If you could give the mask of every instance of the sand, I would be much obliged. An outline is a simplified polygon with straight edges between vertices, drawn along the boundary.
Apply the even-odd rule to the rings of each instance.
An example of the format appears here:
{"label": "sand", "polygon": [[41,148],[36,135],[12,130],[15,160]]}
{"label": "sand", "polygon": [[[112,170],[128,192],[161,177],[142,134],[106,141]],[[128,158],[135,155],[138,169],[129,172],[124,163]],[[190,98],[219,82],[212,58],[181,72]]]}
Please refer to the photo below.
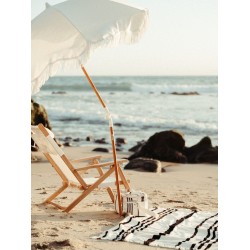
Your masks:
{"label": "sand", "polygon": [[[32,199],[31,218],[31,239],[32,249],[73,249],[77,250],[82,249],[99,249],[110,250],[117,249],[121,250],[130,249],[136,249],[141,250],[146,248],[142,245],[123,242],[115,242],[91,239],[91,236],[97,235],[115,225],[119,223],[123,218],[117,214],[106,190],[98,190],[93,192],[85,199],[81,202],[69,213],[62,212],[49,205],[45,205],[41,204],[51,193],[55,191],[56,187],[61,184],[61,180],[56,172],[39,152],[32,152],[32,156],[39,160],[32,162],[32,176],[31,180],[32,188],[31,195]],[[142,172],[131,170],[124,170],[125,177],[130,180],[130,184],[133,189],[143,191],[147,193],[150,206],[185,208],[194,208],[204,211],[218,211],[218,165],[210,164],[179,164],[162,162],[162,166],[165,166],[166,172],[162,173],[156,173]],[[63,150],[70,160],[94,155],[98,152],[91,152],[91,147],[65,147]],[[61,204],[65,205],[75,197],[77,190],[73,189],[69,189],[59,197]],[[104,157],[111,158],[111,154],[103,153],[97,154],[105,156]],[[119,153],[118,158],[126,157],[128,155]],[[148,247],[148,249],[163,249],[155,247]]]}

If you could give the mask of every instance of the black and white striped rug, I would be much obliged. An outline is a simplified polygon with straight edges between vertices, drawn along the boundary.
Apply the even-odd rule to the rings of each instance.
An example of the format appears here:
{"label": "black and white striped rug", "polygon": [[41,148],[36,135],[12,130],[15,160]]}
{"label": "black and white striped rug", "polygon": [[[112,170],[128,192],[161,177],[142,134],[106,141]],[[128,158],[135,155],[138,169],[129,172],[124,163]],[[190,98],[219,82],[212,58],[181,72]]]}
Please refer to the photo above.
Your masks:
{"label": "black and white striped rug", "polygon": [[152,208],[151,210],[155,212],[159,215],[158,218],[150,216],[139,217],[135,216],[128,216],[117,225],[102,233],[98,236],[92,238],[98,239],[116,241],[123,241],[146,245],[186,250],[188,249],[193,250],[199,249],[200,250],[214,250],[218,249],[218,213],[212,212],[197,211],[188,209],[176,208]]}

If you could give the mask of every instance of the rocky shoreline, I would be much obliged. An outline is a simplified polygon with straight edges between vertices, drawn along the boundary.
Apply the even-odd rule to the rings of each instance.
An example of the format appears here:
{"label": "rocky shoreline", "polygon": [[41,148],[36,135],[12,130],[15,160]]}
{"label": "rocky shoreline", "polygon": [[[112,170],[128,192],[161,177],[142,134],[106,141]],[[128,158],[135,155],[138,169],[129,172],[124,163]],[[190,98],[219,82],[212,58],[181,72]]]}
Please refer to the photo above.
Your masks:
{"label": "rocky shoreline", "polygon": [[[210,137],[207,136],[203,138],[196,144],[190,147],[186,147],[184,138],[180,132],[172,130],[168,130],[164,131],[158,132],[148,138],[148,140],[139,142],[128,150],[133,153],[128,158],[130,164],[126,167],[129,169],[136,169],[138,165],[142,169],[148,171],[155,172],[159,171],[159,163],[154,161],[162,161],[178,163],[203,163],[218,164],[218,146],[213,146]],[[68,136],[64,138],[55,138],[55,139],[59,146],[67,147],[78,146],[78,142],[85,141],[94,144],[103,145],[93,149],[93,151],[110,153],[110,150],[106,146],[111,144],[104,138],[96,139],[88,135],[85,139],[81,138],[73,138]],[[41,105],[31,100],[31,125],[35,125],[42,123],[44,126],[53,131],[49,121],[46,109]],[[127,143],[126,138],[116,138],[116,143],[117,151],[123,151],[122,146]],[[31,150],[35,151],[39,150],[32,140],[31,143]],[[133,162],[132,160],[140,158],[139,160]],[[149,167],[150,163],[152,167]]]}

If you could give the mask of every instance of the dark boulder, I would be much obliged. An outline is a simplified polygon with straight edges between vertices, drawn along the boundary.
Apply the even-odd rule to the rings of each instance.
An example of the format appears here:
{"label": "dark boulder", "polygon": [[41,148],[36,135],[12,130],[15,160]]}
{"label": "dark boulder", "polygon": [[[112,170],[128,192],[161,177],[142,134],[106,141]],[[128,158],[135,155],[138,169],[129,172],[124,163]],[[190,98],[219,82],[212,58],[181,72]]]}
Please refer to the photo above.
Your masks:
{"label": "dark boulder", "polygon": [[39,149],[37,145],[35,143],[35,146],[33,141],[33,145],[31,140],[31,145],[32,143],[31,147],[31,151],[34,152],[38,151]]}
{"label": "dark boulder", "polygon": [[147,142],[143,140],[136,143],[138,144],[134,146],[127,151],[133,152],[136,152],[140,150],[142,146]]}
{"label": "dark boulder", "polygon": [[104,152],[110,153],[108,152],[110,151],[106,148],[96,148],[91,151]]}
{"label": "dark boulder", "polygon": [[119,144],[126,144],[127,143],[125,138],[116,138],[116,143]]}
{"label": "dark boulder", "polygon": [[[44,127],[49,128],[47,129],[52,130],[52,128],[49,121],[47,112],[44,106],[35,102],[31,99],[31,125],[37,125],[41,123],[42,123]],[[32,138],[31,139],[31,145],[32,147],[37,147],[37,146],[34,142]],[[62,144],[55,138],[54,137],[55,142],[60,146],[62,146]],[[35,150],[36,149],[32,148],[31,150]]]}
{"label": "dark boulder", "polygon": [[86,139],[86,141],[94,141],[94,140],[93,136],[87,136]]}
{"label": "dark boulder", "polygon": [[[31,125],[37,125],[40,123],[42,123],[44,126],[45,127],[51,130],[51,128],[46,110],[43,105],[41,105],[35,102],[31,99]],[[32,138],[31,139],[31,150],[34,151],[38,151],[38,147],[34,142]]]}
{"label": "dark boulder", "polygon": [[68,141],[64,143],[63,146],[67,147],[71,147],[73,145]]}
{"label": "dark boulder", "polygon": [[80,138],[76,138],[72,140],[75,142],[79,142],[83,140]]}
{"label": "dark boulder", "polygon": [[31,125],[39,125],[37,124],[42,123],[44,126],[45,127],[51,130],[52,129],[49,121],[47,112],[43,105],[41,105],[37,103],[32,100],[31,101]]}
{"label": "dark boulder", "polygon": [[104,144],[109,144],[107,143],[105,138],[101,138],[103,139],[98,139],[94,140],[95,143]]}
{"label": "dark boulder", "polygon": [[213,147],[212,144],[211,139],[208,137],[204,137],[198,143],[191,147],[185,147],[184,152],[185,155],[187,156],[189,164],[190,163],[218,163],[218,147]]}
{"label": "dark boulder", "polygon": [[173,131],[164,131],[156,133],[154,135],[150,137],[147,141],[141,148],[128,158],[130,160],[140,157],[143,157],[155,159],[162,161],[166,161],[182,163],[186,163],[188,161],[187,160],[186,156],[182,153],[184,149],[185,145],[185,142],[182,136],[182,135],[177,132]]}
{"label": "dark boulder", "polygon": [[197,163],[209,163],[218,164],[218,147],[216,146],[217,147],[210,148],[206,150],[205,150],[199,154],[197,155],[196,159]]}
{"label": "dark boulder", "polygon": [[137,170],[151,172],[158,172],[158,173],[162,171],[161,162],[157,160],[147,158],[139,157],[141,158],[137,158],[130,161],[129,162],[124,168],[124,169],[131,170]]}
{"label": "dark boulder", "polygon": [[65,137],[64,141],[72,141],[72,137],[68,136],[66,137]]}

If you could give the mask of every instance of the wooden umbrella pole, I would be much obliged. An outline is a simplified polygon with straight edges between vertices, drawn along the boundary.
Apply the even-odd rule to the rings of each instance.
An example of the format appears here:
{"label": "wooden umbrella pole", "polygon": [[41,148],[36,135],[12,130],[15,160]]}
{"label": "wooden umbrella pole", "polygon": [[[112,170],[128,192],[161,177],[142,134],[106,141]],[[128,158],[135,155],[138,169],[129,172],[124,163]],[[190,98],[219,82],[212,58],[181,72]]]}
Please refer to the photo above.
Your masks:
{"label": "wooden umbrella pole", "polygon": [[115,140],[114,136],[113,123],[111,115],[103,100],[93,82],[89,76],[86,70],[82,64],[81,66],[82,70],[91,86],[98,98],[106,112],[107,116],[107,117],[109,120],[109,124],[110,132],[112,147],[113,155],[115,170],[116,181],[117,189],[117,193],[119,208],[119,214],[122,215],[122,209],[121,198],[119,182],[118,168],[116,151]]}

